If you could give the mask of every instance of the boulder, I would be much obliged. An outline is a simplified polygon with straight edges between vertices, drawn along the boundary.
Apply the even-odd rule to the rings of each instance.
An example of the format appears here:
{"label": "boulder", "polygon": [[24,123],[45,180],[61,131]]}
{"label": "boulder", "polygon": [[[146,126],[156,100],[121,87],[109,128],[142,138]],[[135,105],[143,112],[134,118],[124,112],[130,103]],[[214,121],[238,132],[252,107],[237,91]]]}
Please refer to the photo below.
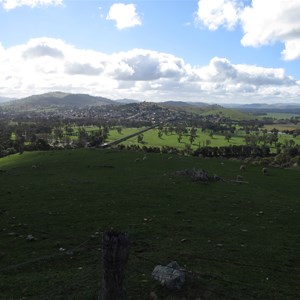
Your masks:
{"label": "boulder", "polygon": [[157,280],[161,283],[161,285],[166,287],[171,290],[177,291],[181,289],[183,287],[185,280],[185,274],[184,272],[177,263],[178,262],[174,261],[165,266],[157,265],[154,269],[152,273],[153,278]]}

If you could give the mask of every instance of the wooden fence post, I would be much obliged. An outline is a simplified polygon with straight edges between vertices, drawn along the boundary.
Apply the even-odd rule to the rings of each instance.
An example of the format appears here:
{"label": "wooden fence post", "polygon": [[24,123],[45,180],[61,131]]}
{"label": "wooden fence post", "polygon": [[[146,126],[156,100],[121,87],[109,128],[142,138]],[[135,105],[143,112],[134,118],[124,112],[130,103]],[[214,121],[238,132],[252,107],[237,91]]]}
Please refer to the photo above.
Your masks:
{"label": "wooden fence post", "polygon": [[98,300],[123,300],[125,297],[126,291],[123,285],[124,277],[124,271],[127,263],[129,252],[129,239],[127,233],[117,232],[112,230],[104,232],[103,237],[103,279],[103,284],[101,292]]}

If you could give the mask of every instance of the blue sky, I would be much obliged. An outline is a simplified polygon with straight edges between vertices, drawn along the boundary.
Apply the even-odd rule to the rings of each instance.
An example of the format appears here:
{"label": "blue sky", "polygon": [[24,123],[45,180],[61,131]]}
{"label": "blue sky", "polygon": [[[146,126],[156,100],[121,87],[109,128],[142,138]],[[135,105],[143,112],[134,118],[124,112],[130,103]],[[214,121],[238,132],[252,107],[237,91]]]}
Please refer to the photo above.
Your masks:
{"label": "blue sky", "polygon": [[290,0],[288,6],[286,0],[258,0],[248,1],[226,0],[140,0],[133,1],[27,0],[0,0],[0,96],[19,97],[46,92],[57,89],[68,92],[81,92],[108,97],[114,99],[123,97],[152,101],[177,100],[187,101],[228,102],[300,102],[300,22],[297,17],[300,13],[300,0]]}

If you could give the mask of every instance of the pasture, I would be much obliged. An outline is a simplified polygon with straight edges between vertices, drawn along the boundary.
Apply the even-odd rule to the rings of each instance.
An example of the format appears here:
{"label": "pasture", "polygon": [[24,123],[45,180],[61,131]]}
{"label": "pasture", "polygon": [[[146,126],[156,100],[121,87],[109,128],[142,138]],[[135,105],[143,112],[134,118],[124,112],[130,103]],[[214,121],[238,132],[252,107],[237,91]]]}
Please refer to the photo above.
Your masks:
{"label": "pasture", "polygon": [[[96,299],[101,285],[102,264],[101,257],[101,232],[111,228],[128,232],[131,240],[130,256],[126,273],[126,283],[129,299],[149,299],[150,292],[155,292],[159,299],[276,299],[295,300],[300,298],[299,223],[299,188],[300,172],[296,169],[287,170],[270,168],[267,177],[261,173],[261,167],[248,165],[242,175],[238,161],[152,154],[147,154],[145,161],[143,153],[112,150],[85,150],[81,149],[43,152],[32,152],[0,158],[0,231],[0,299]],[[193,272],[194,276],[188,277],[184,289],[178,293],[172,293],[159,286],[151,277],[151,273],[156,264],[166,264],[175,259],[183,268]],[[227,180],[234,179],[240,173],[248,183],[240,184],[228,181],[205,183],[192,182],[189,178],[171,175],[177,170],[203,168],[210,174],[217,174]],[[30,234],[34,239],[27,239]]]}
{"label": "pasture", "polygon": [[[188,135],[183,135],[181,140],[179,143],[177,134],[164,134],[160,139],[158,136],[158,129],[153,129],[144,133],[143,143],[138,143],[138,137],[131,138],[121,143],[126,146],[131,145],[136,145],[155,146],[159,147],[166,146],[182,149],[186,148],[186,144],[190,144],[189,137]],[[209,130],[202,131],[200,127],[197,130],[197,136],[191,146],[192,150],[206,145],[209,140],[209,146],[213,147],[217,147],[233,145],[245,145],[245,132],[241,130],[237,130],[232,136],[230,140],[226,140],[223,134],[215,133],[211,138]],[[121,134],[116,131],[118,130],[112,129],[109,132],[108,141],[112,141],[122,137],[133,133],[138,131],[138,128],[122,128]],[[300,145],[300,135],[293,139],[293,136],[284,134],[280,134],[279,137],[278,142],[282,143],[286,140],[294,140],[296,144]],[[270,130],[274,128],[274,126],[268,129]],[[275,149],[275,146],[272,148]]]}
{"label": "pasture", "polygon": [[284,124],[279,123],[278,124],[266,125],[263,127],[268,130],[272,130],[274,128],[278,129],[279,131],[290,130],[299,130],[300,128],[300,124],[296,124],[290,123],[287,124],[283,123]]}
{"label": "pasture", "polygon": [[289,119],[293,117],[295,118],[296,117],[300,117],[300,114],[286,113],[268,113],[264,116],[280,120]]}

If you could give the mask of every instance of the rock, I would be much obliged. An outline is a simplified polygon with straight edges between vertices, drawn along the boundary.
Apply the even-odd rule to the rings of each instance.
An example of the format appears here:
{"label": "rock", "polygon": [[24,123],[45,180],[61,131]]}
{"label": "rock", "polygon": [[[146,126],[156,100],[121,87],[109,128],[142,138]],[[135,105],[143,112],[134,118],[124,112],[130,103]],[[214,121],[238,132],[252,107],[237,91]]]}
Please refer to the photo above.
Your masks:
{"label": "rock", "polygon": [[29,234],[28,236],[27,234],[26,240],[29,241],[36,241],[37,240],[33,235]]}
{"label": "rock", "polygon": [[185,280],[185,275],[184,271],[180,269],[180,267],[175,260],[166,266],[163,266],[159,265],[155,267],[152,273],[153,278],[157,280],[161,283],[161,285],[166,287],[171,290],[179,290],[183,287]]}
{"label": "rock", "polygon": [[214,181],[218,181],[222,180],[222,178],[216,174],[215,175],[214,173],[213,178]]}
{"label": "rock", "polygon": [[74,252],[70,250],[66,251],[65,254],[69,256],[73,256],[74,254]]}

